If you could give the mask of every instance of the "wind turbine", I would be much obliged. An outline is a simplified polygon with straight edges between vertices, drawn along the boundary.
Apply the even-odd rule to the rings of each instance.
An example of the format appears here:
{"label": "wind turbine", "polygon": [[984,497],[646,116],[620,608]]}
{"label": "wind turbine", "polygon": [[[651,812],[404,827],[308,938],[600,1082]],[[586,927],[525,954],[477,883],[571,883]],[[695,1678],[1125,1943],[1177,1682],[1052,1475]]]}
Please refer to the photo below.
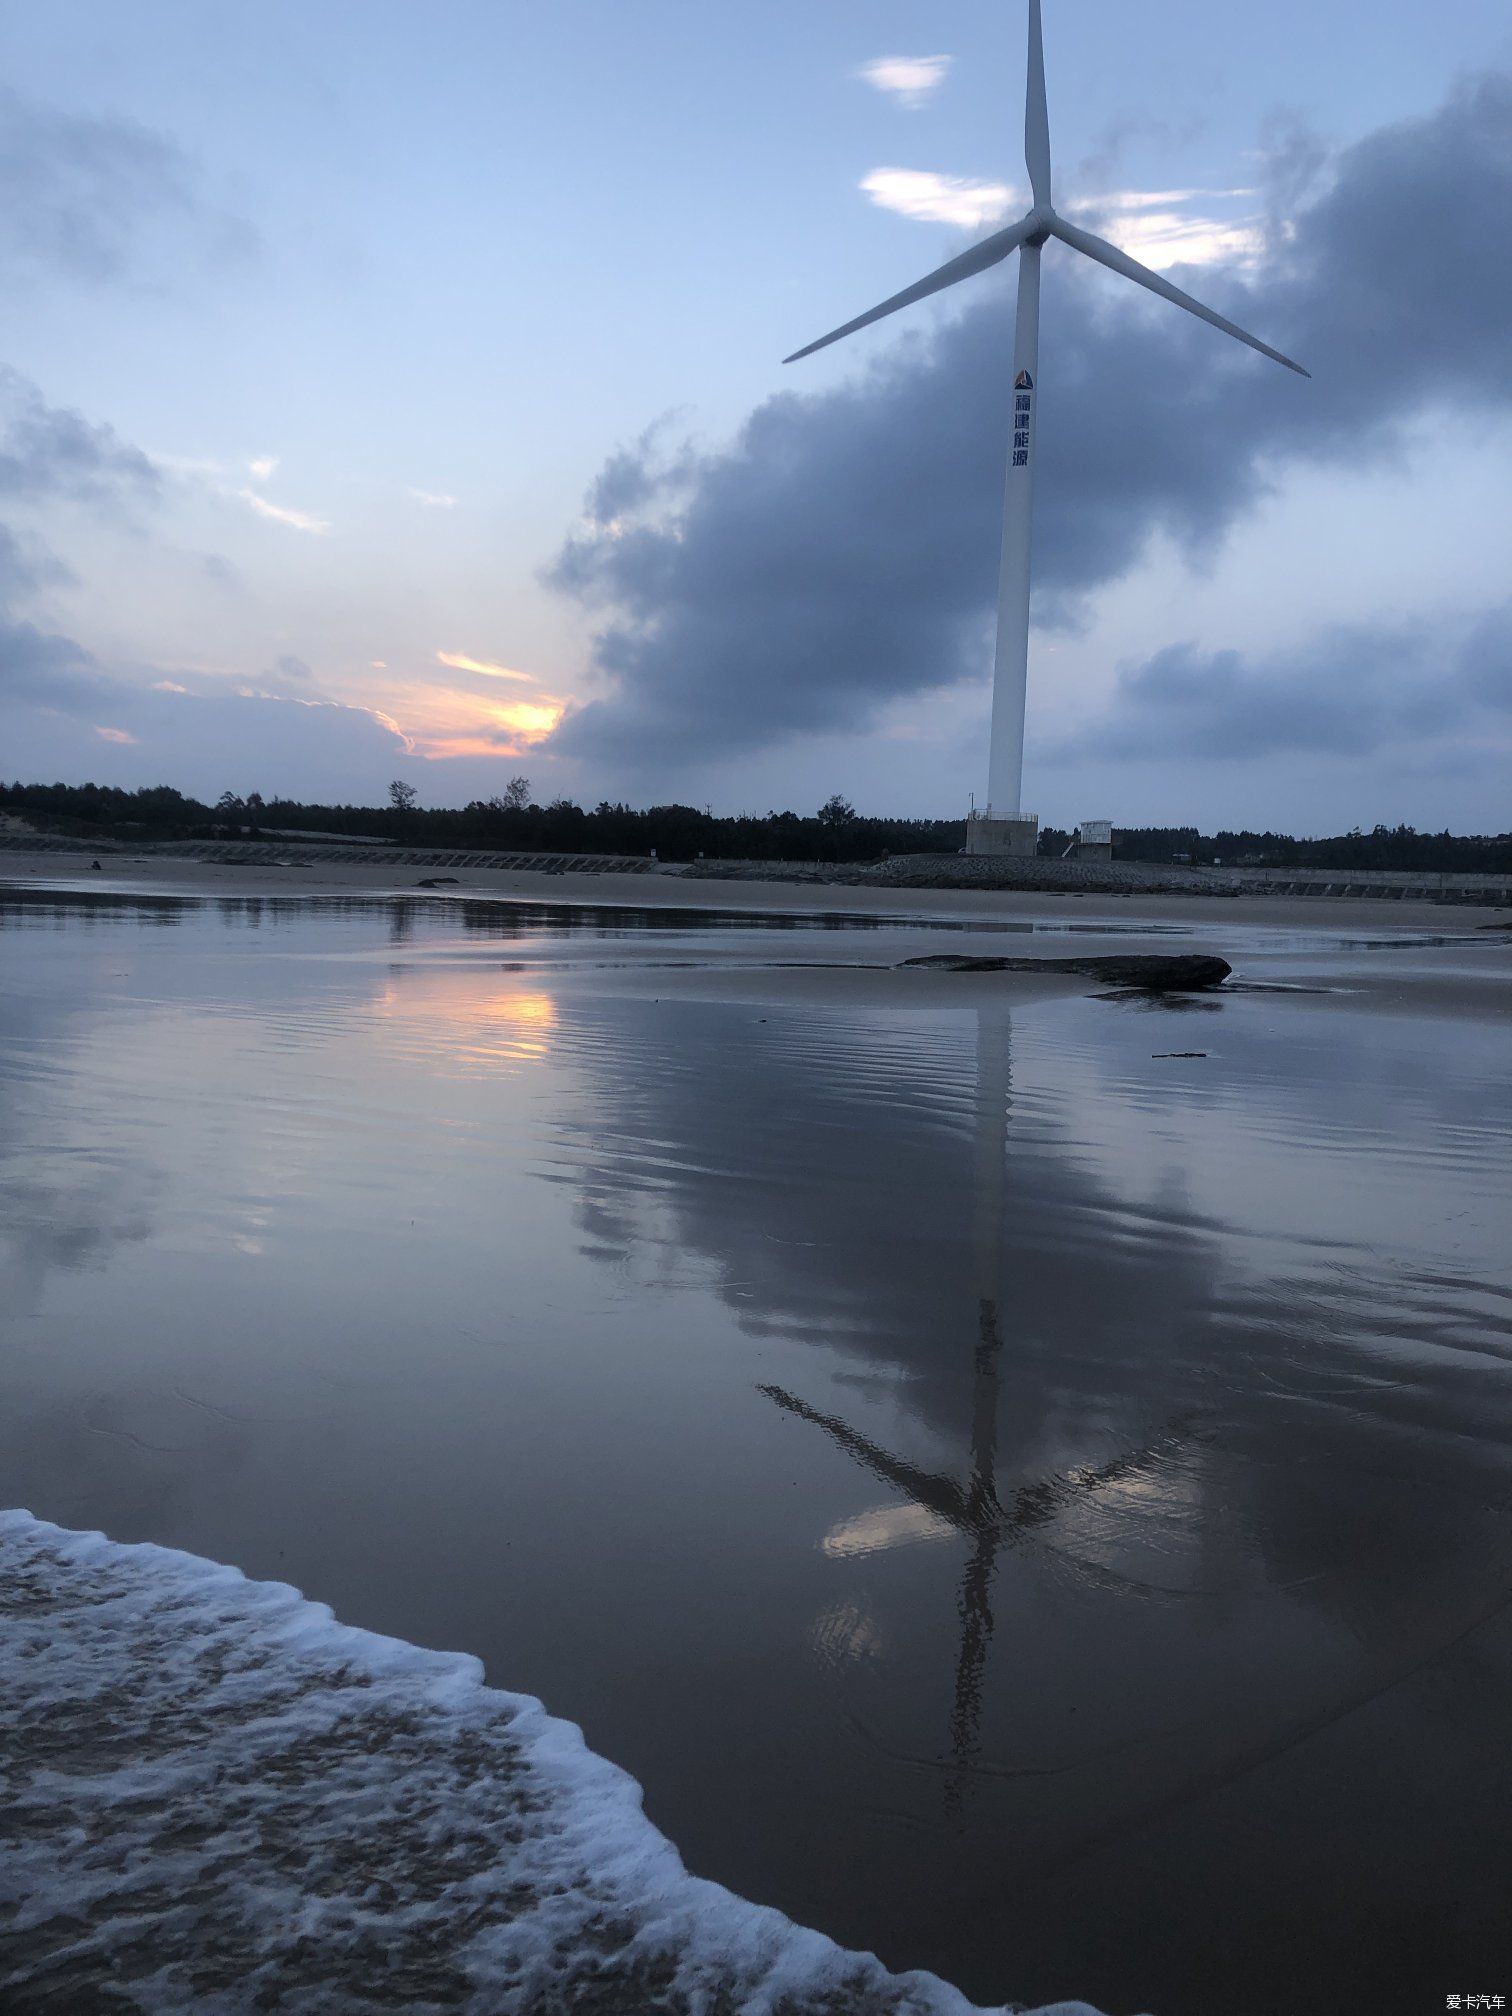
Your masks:
{"label": "wind turbine", "polygon": [[1034,852],[1037,821],[1021,817],[1022,768],[1028,648],[1032,498],[1039,364],[1040,250],[1051,237],[1146,288],[1302,376],[1311,376],[1302,366],[1201,303],[1112,244],[1062,218],[1052,206],[1049,134],[1043,59],[1040,0],[1029,0],[1025,147],[1033,206],[1019,221],[996,232],[923,279],[783,360],[793,363],[893,313],[1000,263],[1016,250],[1020,255],[1013,369],[1013,427],[1005,487],[987,804],[968,826],[968,852]]}

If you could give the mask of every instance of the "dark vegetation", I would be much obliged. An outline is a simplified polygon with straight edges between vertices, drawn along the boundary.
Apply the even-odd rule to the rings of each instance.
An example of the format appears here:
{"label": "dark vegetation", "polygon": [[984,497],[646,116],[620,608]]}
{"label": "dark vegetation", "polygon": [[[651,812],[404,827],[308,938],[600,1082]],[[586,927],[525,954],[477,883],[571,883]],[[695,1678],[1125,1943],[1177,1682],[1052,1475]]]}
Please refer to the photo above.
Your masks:
{"label": "dark vegetation", "polygon": [[[962,821],[862,817],[838,794],[812,815],[784,811],[721,817],[681,804],[637,809],[604,801],[590,811],[565,798],[541,806],[530,799],[527,780],[518,778],[503,795],[457,808],[422,808],[412,787],[396,779],[387,803],[378,806],[314,805],[254,793],[244,799],[226,793],[212,806],[165,786],[132,791],[92,785],[0,784],[0,811],[21,816],[40,830],[89,839],[132,841],[312,836],[377,838],[414,847],[557,853],[655,854],[672,862],[697,858],[861,862],[895,854],[956,853],[963,843]],[[1190,827],[1118,829],[1112,851],[1118,860],[1354,869],[1502,872],[1512,868],[1512,835],[1462,836],[1381,825],[1328,838],[1302,839],[1270,832],[1222,831],[1207,836]],[[1041,831],[1041,854],[1063,854],[1073,835],[1048,826]]]}

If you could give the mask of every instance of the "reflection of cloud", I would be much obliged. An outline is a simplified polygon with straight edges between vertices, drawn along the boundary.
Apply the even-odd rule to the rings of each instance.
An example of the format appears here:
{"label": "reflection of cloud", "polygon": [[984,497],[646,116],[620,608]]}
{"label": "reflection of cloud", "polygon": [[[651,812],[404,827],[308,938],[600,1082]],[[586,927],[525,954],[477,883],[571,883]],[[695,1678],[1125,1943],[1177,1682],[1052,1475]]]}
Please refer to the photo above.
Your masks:
{"label": "reflection of cloud", "polygon": [[833,1559],[870,1554],[906,1545],[949,1538],[955,1530],[945,1518],[922,1505],[892,1502],[840,1520],[825,1533],[820,1542],[821,1552]]}
{"label": "reflection of cloud", "polygon": [[4,1207],[5,1232],[0,1239],[0,1305],[12,1313],[36,1313],[49,1274],[103,1267],[119,1245],[145,1242],[152,1234],[151,1220],[141,1197],[159,1186],[149,1171],[135,1171],[132,1176],[133,1196],[124,1196],[117,1181],[106,1178],[78,1186],[14,1177],[0,1183],[0,1201]]}
{"label": "reflection of cloud", "polygon": [[885,1639],[880,1623],[873,1613],[854,1601],[842,1601],[825,1610],[815,1619],[810,1632],[811,1643],[823,1662],[833,1665],[878,1657],[885,1650]]}

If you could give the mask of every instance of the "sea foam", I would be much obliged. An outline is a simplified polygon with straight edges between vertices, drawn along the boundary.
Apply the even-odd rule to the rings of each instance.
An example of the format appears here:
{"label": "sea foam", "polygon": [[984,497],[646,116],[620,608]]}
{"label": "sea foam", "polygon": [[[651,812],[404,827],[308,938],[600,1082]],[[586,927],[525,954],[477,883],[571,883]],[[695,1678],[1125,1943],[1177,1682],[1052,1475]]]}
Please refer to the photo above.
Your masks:
{"label": "sea foam", "polygon": [[[9,1779],[0,1816],[0,1999],[7,2010],[386,2012],[688,2012],[688,2016],[969,2015],[972,2005],[943,1981],[922,1972],[899,1974],[689,1872],[643,1813],[639,1785],[533,1699],[485,1686],[480,1663],[345,1626],[296,1591],[178,1551],[64,1530],[17,1511],[0,1513],[0,1736]],[[1097,2016],[1082,2003],[1060,2003],[1038,2016]]]}

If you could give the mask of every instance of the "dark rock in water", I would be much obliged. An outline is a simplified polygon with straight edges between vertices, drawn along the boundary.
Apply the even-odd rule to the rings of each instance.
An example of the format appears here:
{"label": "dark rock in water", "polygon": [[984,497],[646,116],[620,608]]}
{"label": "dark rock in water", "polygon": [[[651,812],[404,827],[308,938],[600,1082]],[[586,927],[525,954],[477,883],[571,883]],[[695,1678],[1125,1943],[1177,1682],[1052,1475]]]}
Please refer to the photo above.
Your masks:
{"label": "dark rock in water", "polygon": [[438,877],[421,878],[416,885],[421,888],[434,888],[444,886],[458,886],[458,878],[453,876],[440,876]]}
{"label": "dark rock in water", "polygon": [[945,954],[915,957],[901,962],[905,967],[954,972],[1064,972],[1085,974],[1108,985],[1159,992],[1203,990],[1221,985],[1233,969],[1221,958],[1203,955],[1129,955],[1057,959],[1043,959]]}
{"label": "dark rock in water", "polygon": [[93,859],[91,862],[91,869],[97,871],[101,869],[101,864],[98,859]]}
{"label": "dark rock in water", "polygon": [[1142,988],[1153,991],[1196,991],[1219,986],[1228,978],[1232,970],[1228,962],[1215,956],[1186,954],[1169,956],[1157,955],[1113,956],[1072,963],[1110,985]]}

